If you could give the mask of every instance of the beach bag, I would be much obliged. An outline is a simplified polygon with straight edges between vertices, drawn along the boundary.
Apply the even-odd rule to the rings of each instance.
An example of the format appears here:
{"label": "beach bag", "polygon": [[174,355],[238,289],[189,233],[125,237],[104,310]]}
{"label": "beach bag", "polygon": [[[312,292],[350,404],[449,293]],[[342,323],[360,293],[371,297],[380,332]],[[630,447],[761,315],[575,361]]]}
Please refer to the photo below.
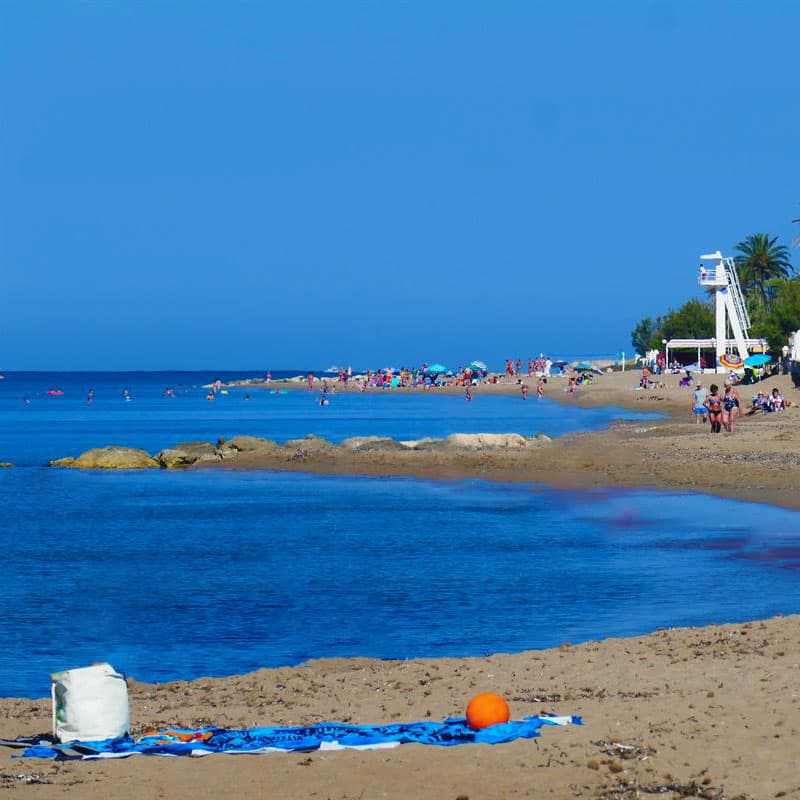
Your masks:
{"label": "beach bag", "polygon": [[129,732],[130,724],[127,682],[125,676],[116,672],[109,663],[101,663],[86,667],[51,674],[51,687],[53,734],[59,742],[80,741],[96,741],[123,736]]}

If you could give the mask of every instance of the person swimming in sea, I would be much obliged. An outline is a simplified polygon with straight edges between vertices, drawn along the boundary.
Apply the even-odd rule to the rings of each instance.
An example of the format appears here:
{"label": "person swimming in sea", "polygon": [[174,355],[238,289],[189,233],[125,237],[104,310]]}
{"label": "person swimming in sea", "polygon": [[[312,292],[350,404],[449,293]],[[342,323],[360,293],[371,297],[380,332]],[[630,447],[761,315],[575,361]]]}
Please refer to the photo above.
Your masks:
{"label": "person swimming in sea", "polygon": [[91,387],[88,391],[87,396],[87,401],[86,399],[87,404],[91,404],[93,402],[94,396],[94,392],[92,388]]}

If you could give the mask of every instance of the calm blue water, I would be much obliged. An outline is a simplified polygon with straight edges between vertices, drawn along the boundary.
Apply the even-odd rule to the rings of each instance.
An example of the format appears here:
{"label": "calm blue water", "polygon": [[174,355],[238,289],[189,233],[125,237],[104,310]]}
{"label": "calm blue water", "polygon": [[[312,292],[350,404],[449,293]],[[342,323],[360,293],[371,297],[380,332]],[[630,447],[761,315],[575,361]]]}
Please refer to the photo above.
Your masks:
{"label": "calm blue water", "polygon": [[[571,493],[530,486],[222,471],[89,473],[40,467],[47,458],[113,442],[155,449],[178,441],[250,433],[284,439],[313,432],[333,438],[373,432],[410,438],[461,431],[559,432],[600,426],[624,412],[603,409],[594,411],[512,398],[463,399],[437,396],[338,395],[329,408],[320,408],[303,392],[277,396],[254,390],[248,403],[240,391],[207,403],[200,385],[216,375],[28,376],[0,381],[0,457],[24,466],[0,472],[0,546],[4,569],[4,612],[0,617],[0,695],[45,695],[49,672],[105,659],[141,680],[163,680],[235,673],[271,665],[294,664],[311,657],[359,655],[386,657],[463,655],[551,646],[562,642],[651,631],[657,627],[739,620],[799,610],[800,518],[795,512],[699,496],[641,492]],[[42,397],[49,385],[62,386],[63,398]],[[167,385],[182,389],[177,400],[160,396]],[[87,408],[84,393],[93,386],[96,400]],[[121,400],[122,388],[129,388],[133,402]]]}
{"label": "calm blue water", "polygon": [[[0,459],[23,465],[40,465],[58,456],[77,455],[87,448],[113,444],[141,447],[153,452],[185,440],[215,440],[241,434],[264,436],[282,441],[314,433],[336,441],[352,435],[382,435],[410,439],[461,432],[516,432],[530,435],[540,431],[551,435],[603,427],[615,419],[645,419],[654,415],[640,415],[618,408],[584,409],[543,400],[477,395],[471,404],[461,397],[429,394],[337,394],[328,407],[319,406],[316,395],[302,390],[277,395],[261,389],[233,390],[210,403],[202,386],[214,380],[218,373],[6,373],[6,379],[0,382]],[[51,398],[45,394],[50,386],[63,388],[64,396]],[[86,403],[88,388],[94,388],[95,396],[92,405]],[[163,397],[166,387],[175,389],[177,398]],[[121,394],[127,388],[133,400],[126,402]],[[242,374],[220,374],[223,381]]]}
{"label": "calm blue water", "polygon": [[633,634],[668,626],[746,619],[799,610],[800,516],[788,511],[701,496],[646,493],[568,493],[521,485],[313,476],[301,474],[214,472],[87,473],[28,468],[0,472],[0,485],[6,522],[0,532],[6,575],[0,630],[0,695],[46,694],[50,671],[106,659],[139,679],[158,680],[238,673],[263,666],[294,664],[310,657],[360,655],[382,657],[469,655],[543,647],[603,636]]}

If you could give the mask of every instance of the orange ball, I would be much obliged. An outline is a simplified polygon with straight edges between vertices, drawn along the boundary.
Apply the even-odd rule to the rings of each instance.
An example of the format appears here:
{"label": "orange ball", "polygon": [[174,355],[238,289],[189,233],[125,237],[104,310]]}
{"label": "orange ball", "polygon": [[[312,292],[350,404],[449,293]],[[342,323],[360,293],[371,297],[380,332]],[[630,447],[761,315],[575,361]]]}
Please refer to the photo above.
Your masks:
{"label": "orange ball", "polygon": [[481,693],[472,698],[467,707],[466,712],[467,724],[473,730],[477,731],[494,725],[508,722],[510,718],[509,706],[502,697],[494,693]]}

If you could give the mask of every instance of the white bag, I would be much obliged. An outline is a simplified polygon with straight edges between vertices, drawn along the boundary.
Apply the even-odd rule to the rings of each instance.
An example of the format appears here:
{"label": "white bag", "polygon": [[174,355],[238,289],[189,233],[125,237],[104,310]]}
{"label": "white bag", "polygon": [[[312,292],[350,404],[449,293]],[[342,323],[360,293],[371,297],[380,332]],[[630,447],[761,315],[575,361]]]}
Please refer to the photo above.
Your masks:
{"label": "white bag", "polygon": [[109,663],[103,663],[51,674],[51,686],[53,735],[59,742],[80,741],[97,741],[125,735],[129,732],[130,724],[127,683],[125,676],[117,673]]}

